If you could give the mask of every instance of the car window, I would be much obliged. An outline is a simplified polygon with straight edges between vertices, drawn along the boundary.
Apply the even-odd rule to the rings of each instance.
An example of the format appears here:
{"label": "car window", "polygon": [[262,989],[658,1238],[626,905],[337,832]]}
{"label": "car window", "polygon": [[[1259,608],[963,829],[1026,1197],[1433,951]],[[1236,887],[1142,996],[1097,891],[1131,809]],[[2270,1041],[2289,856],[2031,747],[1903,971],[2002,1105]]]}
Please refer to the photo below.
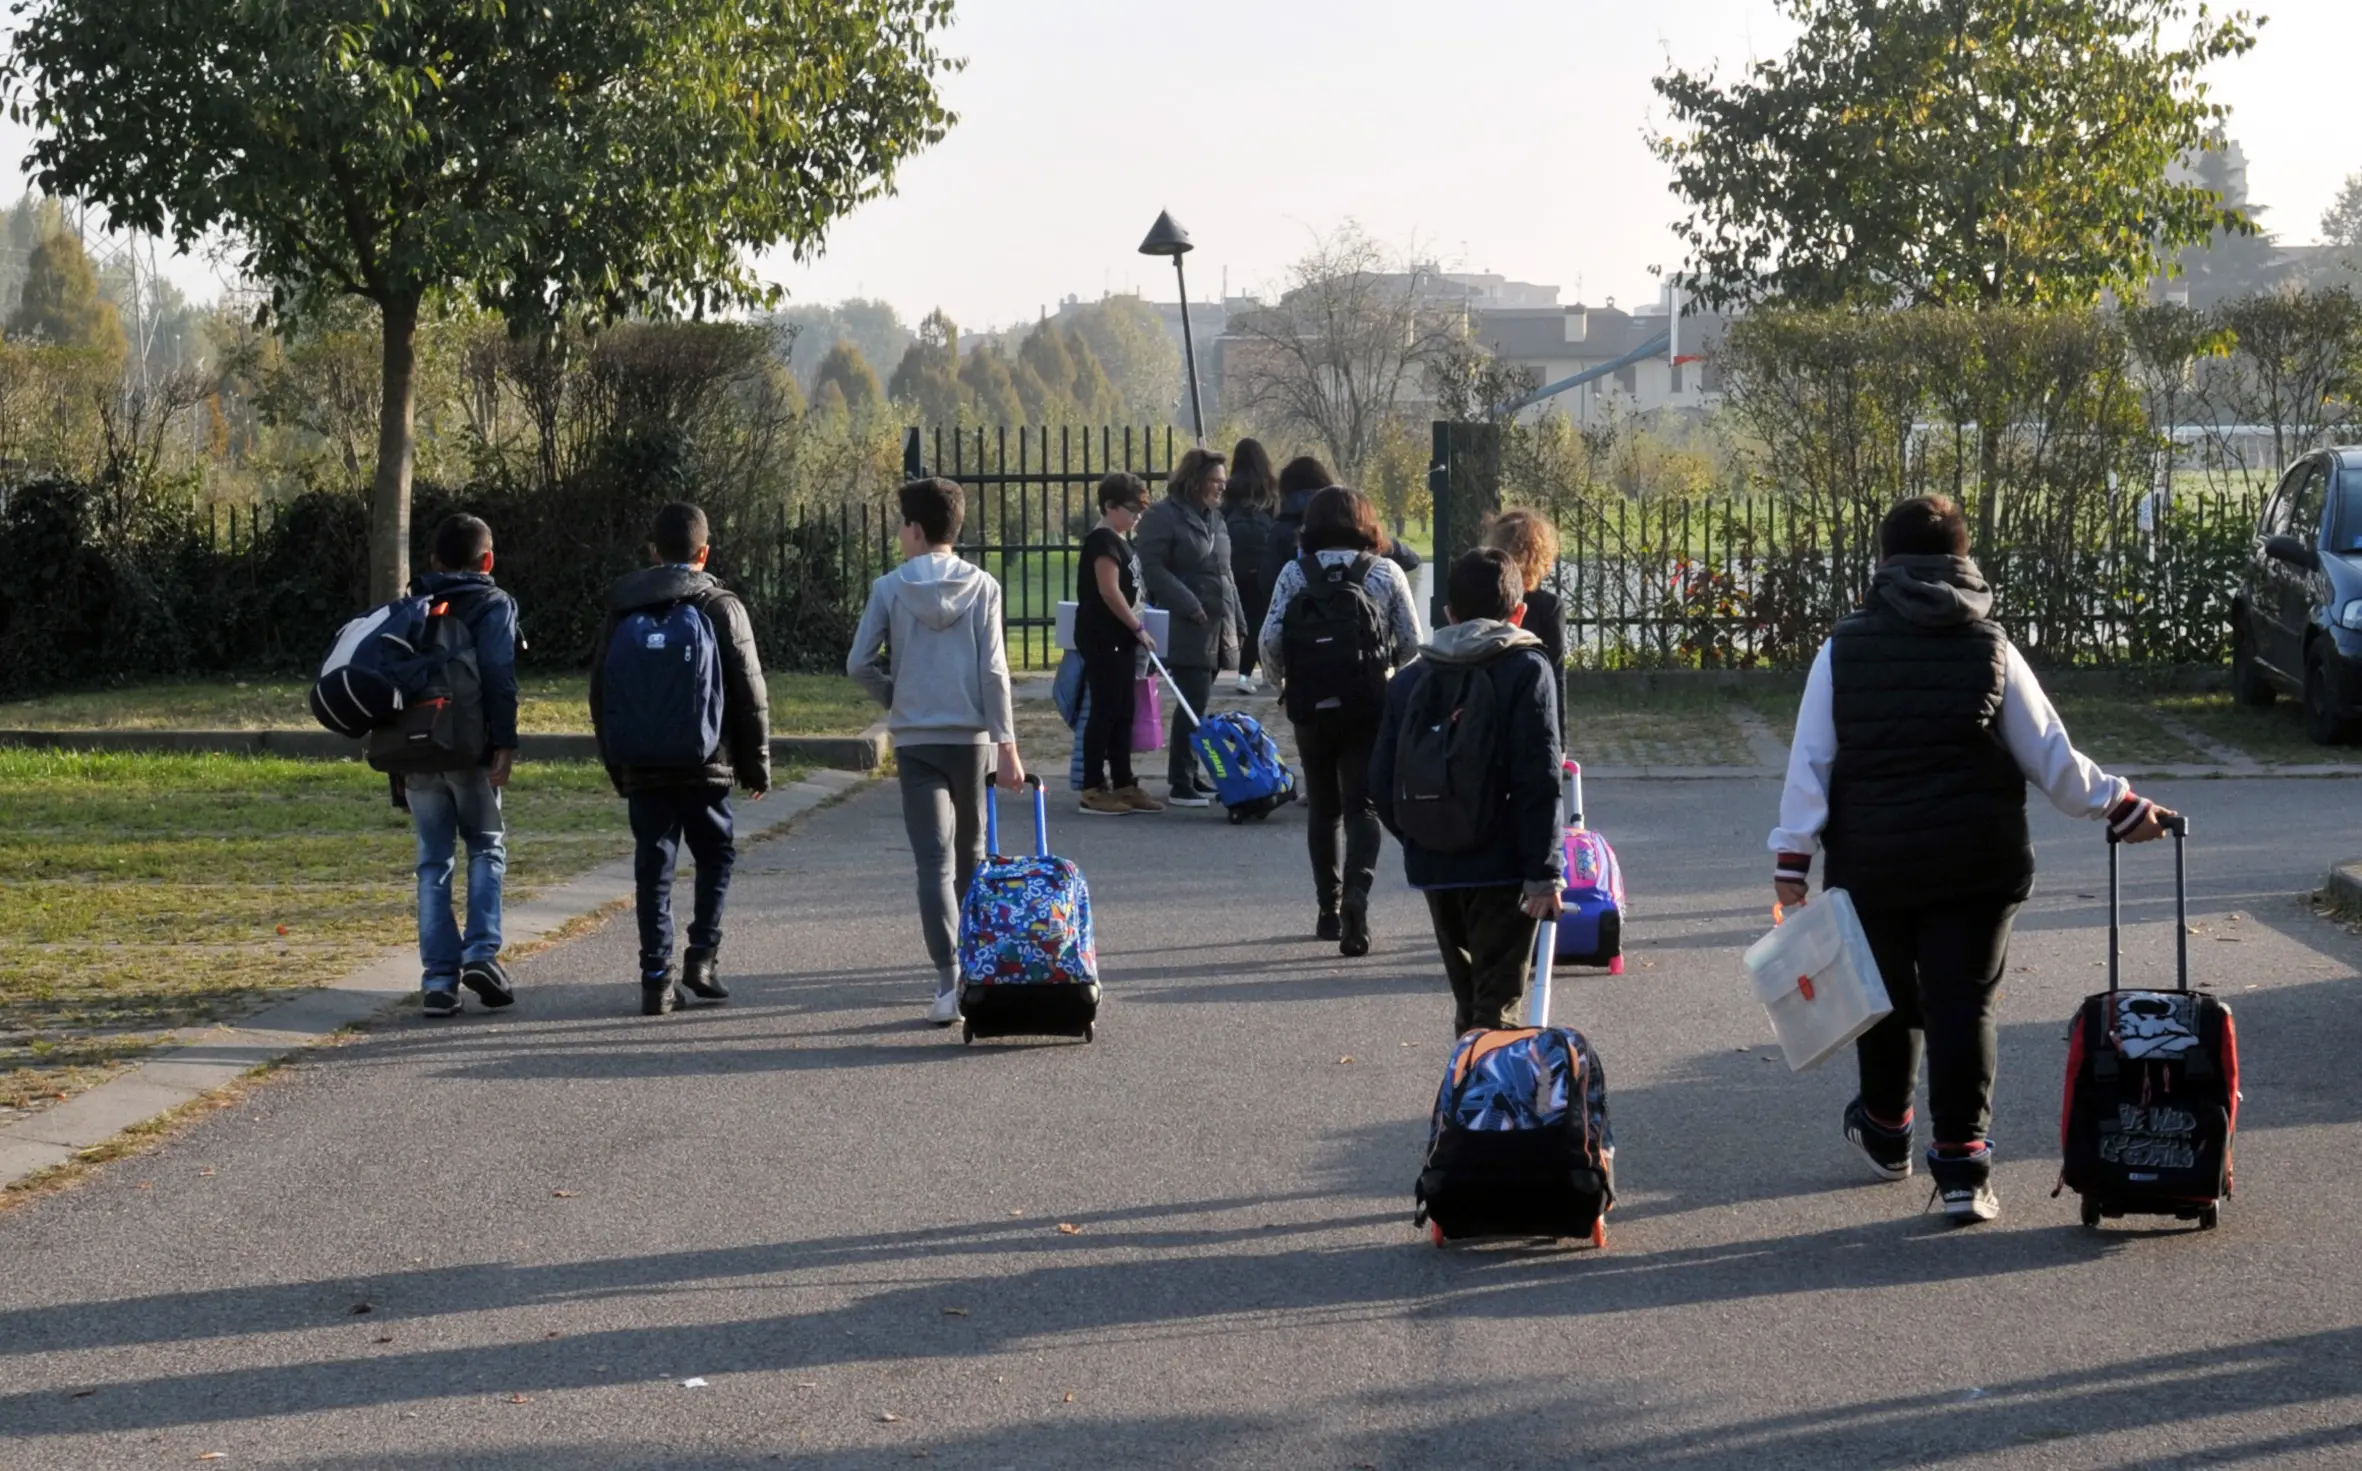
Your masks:
{"label": "car window", "polygon": [[2259,536],[2267,537],[2284,532],[2288,524],[2289,509],[2297,487],[2301,483],[2306,467],[2300,464],[2285,475],[2267,504],[2259,521]]}
{"label": "car window", "polygon": [[2332,535],[2331,550],[2343,553],[2362,552],[2362,472],[2348,471],[2338,476],[2338,493],[2335,499],[2335,509],[2331,524]]}
{"label": "car window", "polygon": [[2287,519],[2287,533],[2309,545],[2314,544],[2318,533],[2325,504],[2328,482],[2327,467],[2318,461],[2309,466],[2289,505]]}

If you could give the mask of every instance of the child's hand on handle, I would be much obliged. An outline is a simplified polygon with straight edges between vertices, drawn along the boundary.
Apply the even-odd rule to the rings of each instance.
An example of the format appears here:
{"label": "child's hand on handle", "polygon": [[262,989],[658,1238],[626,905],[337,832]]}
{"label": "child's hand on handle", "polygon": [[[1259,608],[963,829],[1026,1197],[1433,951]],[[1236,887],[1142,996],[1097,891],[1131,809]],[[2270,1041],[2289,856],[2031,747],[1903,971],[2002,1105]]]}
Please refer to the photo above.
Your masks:
{"label": "child's hand on handle", "polygon": [[1154,634],[1147,625],[1144,623],[1133,627],[1133,634],[1137,642],[1143,647],[1152,652],[1156,652],[1157,646]]}
{"label": "child's hand on handle", "polygon": [[2107,816],[2110,841],[2126,843],[2140,843],[2157,840],[2181,821],[2177,813],[2129,792]]}
{"label": "child's hand on handle", "polygon": [[1530,918],[1538,920],[1558,920],[1564,912],[1564,901],[1562,893],[1555,891],[1547,894],[1527,895],[1522,902],[1523,912]]}
{"label": "child's hand on handle", "polygon": [[1014,792],[1023,788],[1026,775],[1017,744],[1013,741],[999,743],[998,747],[997,772],[997,783],[1003,790]]}

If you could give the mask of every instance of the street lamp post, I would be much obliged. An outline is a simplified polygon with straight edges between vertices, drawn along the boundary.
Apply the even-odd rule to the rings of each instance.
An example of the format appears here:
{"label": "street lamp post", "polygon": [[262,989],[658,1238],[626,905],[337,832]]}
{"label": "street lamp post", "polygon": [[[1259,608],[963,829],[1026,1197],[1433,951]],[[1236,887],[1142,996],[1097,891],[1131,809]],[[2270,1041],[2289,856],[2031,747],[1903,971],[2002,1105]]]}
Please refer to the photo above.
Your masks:
{"label": "street lamp post", "polygon": [[1205,427],[1201,394],[1195,361],[1193,335],[1190,327],[1183,256],[1193,248],[1189,235],[1166,211],[1160,211],[1158,219],[1139,247],[1139,253],[1151,256],[1169,256],[1175,265],[1180,304],[1186,366],[1197,444],[1202,448],[1205,443]]}

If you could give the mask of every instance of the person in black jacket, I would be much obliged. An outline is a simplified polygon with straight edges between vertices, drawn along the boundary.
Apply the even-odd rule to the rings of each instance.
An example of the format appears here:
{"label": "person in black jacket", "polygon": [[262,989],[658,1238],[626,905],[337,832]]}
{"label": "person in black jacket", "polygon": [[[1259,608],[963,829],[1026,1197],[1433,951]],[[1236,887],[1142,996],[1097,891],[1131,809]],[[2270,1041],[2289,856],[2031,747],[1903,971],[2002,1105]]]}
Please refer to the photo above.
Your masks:
{"label": "person in black jacket", "polygon": [[[1311,455],[1294,457],[1281,469],[1278,480],[1280,503],[1269,532],[1261,563],[1260,594],[1266,612],[1280,572],[1300,555],[1300,530],[1313,495],[1337,482],[1325,464]],[[1407,574],[1415,572],[1423,562],[1417,552],[1397,538],[1389,537],[1381,554]]]}
{"label": "person in black jacket", "polygon": [[1483,543],[1502,550],[1518,565],[1525,590],[1522,601],[1524,615],[1519,626],[1539,639],[1553,675],[1551,681],[1562,738],[1567,736],[1564,688],[1567,648],[1564,614],[1559,596],[1548,584],[1555,580],[1559,554],[1558,538],[1549,519],[1540,513],[1522,508],[1508,508],[1488,520]]}
{"label": "person in black jacket", "polygon": [[[626,799],[636,845],[635,872],[643,1015],[662,1015],[681,1000],[673,971],[674,928],[670,898],[679,849],[685,840],[697,864],[694,907],[677,984],[699,1002],[720,1002],[729,995],[717,971],[723,913],[735,858],[730,790],[734,782],[754,801],[762,800],[771,785],[768,693],[749,617],[740,600],[704,569],[710,556],[708,519],[696,505],[676,502],[660,510],[648,536],[653,565],[622,578],[610,592],[608,616],[592,666],[589,704],[602,760],[619,795]],[[607,665],[619,628],[635,612],[661,615],[679,603],[694,608],[710,625],[718,652],[722,739],[700,764],[656,767],[621,764],[612,755]]]}
{"label": "person in black jacket", "polygon": [[1247,636],[1240,653],[1237,689],[1242,693],[1252,693],[1259,658],[1257,631],[1262,628],[1278,569],[1267,569],[1265,564],[1279,500],[1278,482],[1267,450],[1254,438],[1242,438],[1234,448],[1222,505],[1232,547],[1232,573],[1244,607]]}
{"label": "person in black jacket", "polygon": [[[1417,660],[1392,681],[1371,763],[1371,793],[1381,822],[1402,843],[1407,880],[1424,894],[1455,1002],[1454,1033],[1507,1026],[1525,989],[1539,919],[1556,918],[1563,910],[1564,850],[1559,745],[1547,666],[1536,638],[1520,629],[1523,589],[1515,564],[1497,548],[1477,548],[1453,562],[1445,594],[1452,623],[1438,631]],[[1431,682],[1480,671],[1491,694],[1491,773],[1476,789],[1492,792],[1491,810],[1475,814],[1476,843],[1450,852],[1421,842],[1421,821],[1403,802],[1401,752],[1415,734],[1407,729]],[[1461,689],[1479,689],[1472,677]]]}

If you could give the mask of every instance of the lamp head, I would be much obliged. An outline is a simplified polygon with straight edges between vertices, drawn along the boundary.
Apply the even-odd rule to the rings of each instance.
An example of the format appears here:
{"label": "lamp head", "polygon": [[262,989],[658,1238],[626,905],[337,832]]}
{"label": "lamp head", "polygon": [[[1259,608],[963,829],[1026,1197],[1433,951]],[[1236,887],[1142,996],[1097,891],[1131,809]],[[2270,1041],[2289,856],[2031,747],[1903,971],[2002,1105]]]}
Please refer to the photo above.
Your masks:
{"label": "lamp head", "polygon": [[1139,253],[1151,256],[1177,257],[1192,250],[1193,246],[1187,231],[1174,221],[1169,212],[1161,211],[1156,222],[1139,247]]}

